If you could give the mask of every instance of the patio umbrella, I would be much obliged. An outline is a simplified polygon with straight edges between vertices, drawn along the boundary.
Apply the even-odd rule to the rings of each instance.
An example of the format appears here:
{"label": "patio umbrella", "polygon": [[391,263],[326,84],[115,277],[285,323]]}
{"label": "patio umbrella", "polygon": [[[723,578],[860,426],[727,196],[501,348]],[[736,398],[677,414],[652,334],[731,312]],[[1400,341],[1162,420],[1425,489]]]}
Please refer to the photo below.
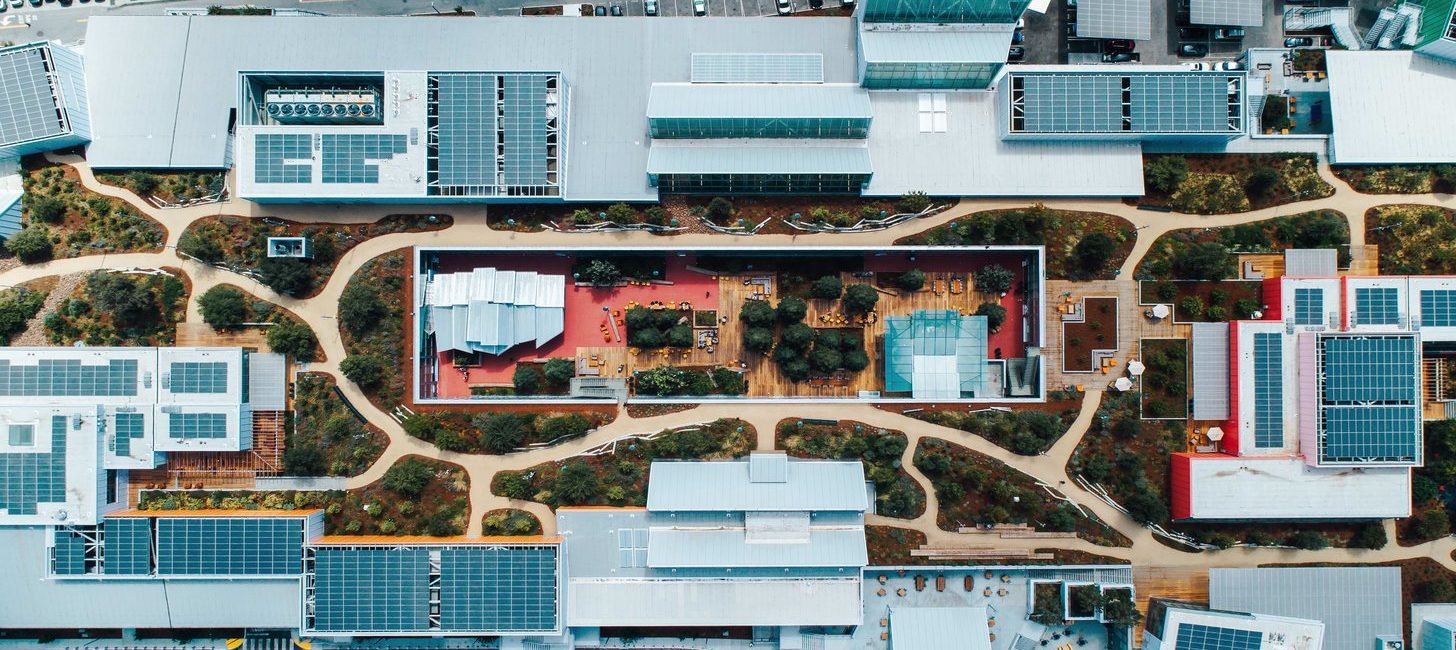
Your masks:
{"label": "patio umbrella", "polygon": [[1219,442],[1224,437],[1224,433],[1220,427],[1215,426],[1208,429],[1207,434],[1208,439],[1213,442]]}
{"label": "patio umbrella", "polygon": [[1145,368],[1144,364],[1136,360],[1132,360],[1127,365],[1127,370],[1130,375],[1135,376],[1139,376],[1144,372]]}
{"label": "patio umbrella", "polygon": [[1160,319],[1167,318],[1170,314],[1170,309],[1168,305],[1164,304],[1157,304],[1152,309],[1152,313],[1155,318]]}
{"label": "patio umbrella", "polygon": [[1114,383],[1115,388],[1120,391],[1126,391],[1131,389],[1133,384],[1131,380],[1125,377],[1119,377]]}

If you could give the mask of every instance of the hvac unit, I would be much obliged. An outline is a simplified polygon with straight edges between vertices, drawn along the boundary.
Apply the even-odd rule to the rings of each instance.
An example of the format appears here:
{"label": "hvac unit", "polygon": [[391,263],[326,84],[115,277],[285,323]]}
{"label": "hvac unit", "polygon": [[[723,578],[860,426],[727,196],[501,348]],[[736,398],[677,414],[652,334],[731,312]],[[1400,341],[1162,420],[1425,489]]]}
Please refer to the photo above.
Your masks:
{"label": "hvac unit", "polygon": [[279,105],[275,104],[269,104],[266,109],[269,116],[275,117],[279,116],[281,110]]}

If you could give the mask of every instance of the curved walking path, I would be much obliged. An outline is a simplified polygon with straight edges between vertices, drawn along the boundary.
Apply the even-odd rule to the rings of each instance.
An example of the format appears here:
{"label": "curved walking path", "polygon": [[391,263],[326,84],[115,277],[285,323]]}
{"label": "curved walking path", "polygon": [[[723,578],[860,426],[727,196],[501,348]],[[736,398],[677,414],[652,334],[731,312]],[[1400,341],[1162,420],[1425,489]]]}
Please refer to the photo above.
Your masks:
{"label": "curved walking path", "polygon": [[[367,223],[392,214],[429,213],[432,209],[420,206],[334,205],[264,206],[235,198],[219,203],[172,209],[157,209],[127,190],[99,183],[83,159],[47,154],[48,159],[74,167],[87,190],[126,201],[168,230],[163,252],[89,256],[18,267],[0,274],[0,285],[12,285],[44,277],[103,269],[181,267],[193,281],[187,319],[197,319],[196,298],[218,283],[234,284],[292,311],[316,332],[327,359],[309,368],[333,374],[341,391],[366,419],[386,433],[390,441],[380,459],[361,475],[347,479],[350,488],[376,482],[395,461],[412,453],[464,466],[470,478],[469,535],[480,535],[482,514],[496,508],[518,508],[536,515],[548,535],[554,533],[554,516],[546,505],[494,496],[489,487],[495,473],[568,458],[619,437],[726,418],[741,418],[756,427],[758,448],[772,448],[777,422],[798,417],[851,420],[904,432],[909,440],[902,462],[907,472],[926,492],[926,512],[912,520],[870,516],[868,523],[920,530],[933,543],[968,545],[974,538],[937,528],[938,505],[931,482],[912,465],[914,449],[924,437],[942,438],[987,455],[1052,487],[1130,539],[1131,547],[1102,547],[1080,539],[995,539],[996,547],[1054,548],[1083,551],[1151,566],[1244,566],[1275,562],[1383,562],[1427,556],[1456,571],[1456,538],[1449,537],[1410,547],[1397,545],[1393,521],[1385,523],[1392,543],[1377,551],[1332,548],[1318,551],[1241,547],[1222,551],[1197,553],[1166,546],[1124,513],[1079,487],[1066,473],[1067,462],[1090,427],[1103,392],[1087,391],[1077,419],[1051,449],[1039,456],[1018,456],[980,437],[861,404],[817,404],[751,405],[711,402],[686,411],[637,419],[620,410],[617,419],[584,437],[552,447],[502,455],[450,453],[407,435],[393,418],[373,405],[357,386],[345,379],[337,366],[346,355],[335,321],[338,299],[350,277],[372,258],[399,249],[417,245],[570,246],[674,245],[733,246],[740,240],[717,234],[683,234],[664,238],[642,232],[583,234],[551,232],[517,233],[488,228],[485,205],[449,205],[454,225],[432,232],[388,234],[365,240],[342,255],[332,275],[317,295],[303,299],[281,296],[251,278],[182,258],[174,249],[182,233],[196,220],[214,216],[273,217],[312,223]],[[1336,190],[1328,197],[1230,215],[1201,216],[1140,210],[1115,199],[1055,199],[1042,202],[1054,209],[1099,212],[1125,218],[1138,230],[1135,245],[1119,271],[1120,282],[1133,282],[1133,271],[1158,237],[1178,229],[1230,226],[1315,210],[1335,210],[1348,218],[1353,246],[1364,244],[1364,217],[1371,207],[1394,204],[1417,204],[1456,208],[1456,196],[1441,194],[1409,195],[1370,195],[1358,193],[1334,176],[1322,155],[1317,172]],[[754,246],[845,245],[886,246],[903,235],[932,228],[979,211],[1027,207],[1028,200],[964,199],[942,213],[885,231],[828,235],[759,235],[752,238]]]}

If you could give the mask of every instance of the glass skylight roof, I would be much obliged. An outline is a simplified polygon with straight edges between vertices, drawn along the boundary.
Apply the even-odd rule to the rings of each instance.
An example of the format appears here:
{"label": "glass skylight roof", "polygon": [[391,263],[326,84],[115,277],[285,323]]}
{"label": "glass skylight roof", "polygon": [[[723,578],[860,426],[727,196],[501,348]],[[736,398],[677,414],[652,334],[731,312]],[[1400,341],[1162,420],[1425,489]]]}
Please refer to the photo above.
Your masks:
{"label": "glass skylight roof", "polygon": [[1356,325],[1395,325],[1399,323],[1399,307],[1398,303],[1399,293],[1396,288],[1388,287],[1359,287],[1355,289],[1356,309]]}
{"label": "glass skylight roof", "polygon": [[1323,460],[1331,462],[1352,462],[1364,460],[1375,462],[1405,462],[1420,456],[1421,424],[1419,408],[1414,406],[1327,406],[1322,409],[1325,437],[1321,455]]}
{"label": "glass skylight roof", "polygon": [[797,54],[781,53],[772,54],[754,53],[693,53],[692,58],[691,82],[696,83],[820,83],[824,82],[823,67],[823,55],[818,53]]}
{"label": "glass skylight roof", "polygon": [[1421,314],[1421,326],[1436,327],[1456,326],[1456,290],[1421,290],[1420,294]]}
{"label": "glass skylight roof", "polygon": [[1400,402],[1413,403],[1417,396],[1418,359],[1414,337],[1327,337],[1322,340],[1322,371],[1324,375],[1323,401],[1341,403]]}
{"label": "glass skylight roof", "polygon": [[1422,456],[1422,419],[1419,390],[1420,376],[1418,342],[1414,335],[1406,334],[1360,336],[1341,335],[1320,337],[1318,344],[1319,400],[1318,458],[1321,463],[1342,464],[1417,464]]}
{"label": "glass skylight roof", "polygon": [[316,547],[314,564],[314,630],[324,632],[398,632],[426,630],[429,626],[429,551],[419,548],[392,548]]}
{"label": "glass skylight roof", "polygon": [[1151,73],[1127,74],[1099,73],[1013,73],[1011,77],[1011,133],[1080,134],[1237,133],[1242,129],[1241,80],[1234,76],[1219,74]]}
{"label": "glass skylight roof", "polygon": [[430,74],[431,128],[437,132],[427,151],[431,189],[440,195],[553,195],[557,193],[555,135],[562,107],[558,100],[559,77],[553,74],[456,72]]}
{"label": "glass skylight roof", "polygon": [[115,359],[104,365],[84,365],[78,360],[40,359],[37,365],[13,365],[7,360],[0,360],[0,397],[50,396],[133,396],[137,394],[137,362],[133,359]]}

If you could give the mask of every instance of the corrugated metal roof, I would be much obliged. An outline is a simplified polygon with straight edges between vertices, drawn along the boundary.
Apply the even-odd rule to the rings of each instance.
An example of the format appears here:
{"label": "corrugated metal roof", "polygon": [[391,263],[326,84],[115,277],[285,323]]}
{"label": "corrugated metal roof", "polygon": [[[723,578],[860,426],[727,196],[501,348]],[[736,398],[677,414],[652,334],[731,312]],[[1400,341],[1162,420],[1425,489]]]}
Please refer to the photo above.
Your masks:
{"label": "corrugated metal roof", "polygon": [[854,84],[719,84],[657,83],[652,85],[646,110],[647,118],[719,117],[724,118],[828,118],[843,117],[868,119],[871,115],[868,92]]}
{"label": "corrugated metal roof", "polygon": [[1076,29],[1077,36],[1085,38],[1120,38],[1140,40],[1151,39],[1151,0],[1083,0],[1077,7],[1077,16]]}
{"label": "corrugated metal roof", "polygon": [[1333,249],[1288,249],[1284,251],[1285,277],[1296,278],[1308,277],[1321,278],[1337,277],[1338,271],[1338,252]]}
{"label": "corrugated metal roof", "polygon": [[866,63],[899,62],[934,63],[939,62],[962,62],[1005,63],[1014,29],[1014,24],[967,24],[945,25],[915,24],[866,24],[860,33],[861,55]]}
{"label": "corrugated metal roof", "polygon": [[1411,507],[1410,474],[1407,467],[1318,468],[1307,465],[1302,458],[1215,456],[1200,455],[1192,458],[1190,472],[1191,514],[1194,519],[1232,520],[1302,520],[1373,519],[1409,516]]}
{"label": "corrugated metal roof", "polygon": [[1325,626],[1324,650],[1363,650],[1376,647],[1376,638],[1385,635],[1400,637],[1403,631],[1401,571],[1399,567],[1293,567],[1289,568],[1216,568],[1209,571],[1209,601],[1212,608],[1322,621]]}
{"label": "corrugated metal roof", "polygon": [[1196,25],[1231,26],[1239,26],[1258,27],[1264,25],[1264,3],[1260,0],[1191,0],[1189,7],[1189,22]]}
{"label": "corrugated metal roof", "polygon": [[915,650],[991,650],[987,611],[986,607],[892,607],[890,611],[890,643],[893,648]]}
{"label": "corrugated metal roof", "polygon": [[1431,127],[1450,123],[1449,105],[1456,104],[1456,65],[1406,51],[1354,51],[1330,50],[1327,57],[1332,125],[1331,146],[1332,162],[1339,164],[1456,163],[1456,129]]}
{"label": "corrugated metal roof", "polygon": [[1193,420],[1226,420],[1229,416],[1229,400],[1231,381],[1229,370],[1229,325],[1225,323],[1193,323],[1191,342],[1192,346]]}
{"label": "corrugated metal roof", "polygon": [[772,568],[797,567],[862,567],[868,563],[864,529],[859,527],[821,530],[810,529],[808,543],[750,543],[743,528],[700,529],[652,528],[649,534],[647,565],[654,569],[677,568],[732,568],[749,567]]}
{"label": "corrugated metal roof", "polygon": [[692,579],[604,579],[588,581],[570,579],[567,589],[567,619],[572,627],[622,626],[817,626],[857,625],[862,622],[860,577],[858,571],[846,578],[805,579],[794,578]]}
{"label": "corrugated metal roof", "polygon": [[647,174],[869,174],[873,172],[868,148],[860,141],[800,139],[761,140],[702,140],[654,141],[647,160]]}
{"label": "corrugated metal roof", "polygon": [[788,458],[786,452],[773,452],[765,451],[751,453],[749,459],[750,481],[756,483],[782,483],[788,481]]}
{"label": "corrugated metal roof", "polygon": [[861,462],[800,460],[791,458],[788,463],[788,481],[781,483],[754,483],[749,480],[748,461],[655,462],[651,465],[647,504],[648,511],[719,511],[730,512],[753,511],[864,511],[867,507],[864,471]]}
{"label": "corrugated metal roof", "polygon": [[248,355],[248,397],[250,406],[253,410],[274,411],[281,411],[286,409],[287,378],[286,373],[286,358],[282,354],[254,352]]}
{"label": "corrugated metal roof", "polygon": [[691,81],[695,83],[822,83],[824,79],[824,59],[822,54],[793,54],[746,52],[742,53],[693,53]]}

